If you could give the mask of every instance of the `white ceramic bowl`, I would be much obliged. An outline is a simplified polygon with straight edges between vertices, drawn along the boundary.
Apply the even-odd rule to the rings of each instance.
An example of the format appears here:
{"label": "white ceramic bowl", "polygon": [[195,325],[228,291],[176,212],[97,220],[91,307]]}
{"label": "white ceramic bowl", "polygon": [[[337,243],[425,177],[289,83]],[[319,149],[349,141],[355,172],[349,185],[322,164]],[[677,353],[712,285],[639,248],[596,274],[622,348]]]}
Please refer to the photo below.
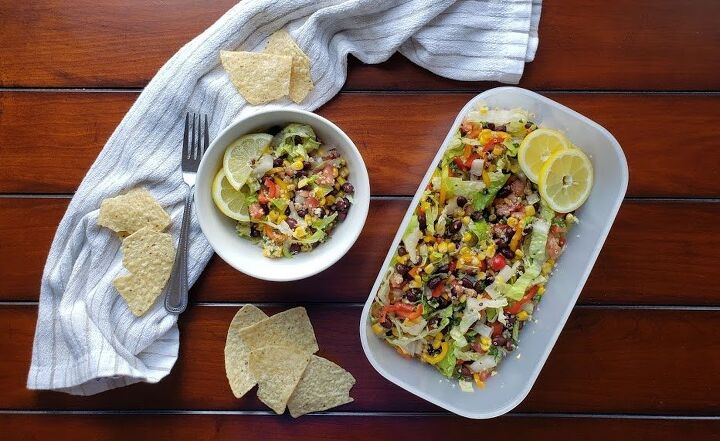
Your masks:
{"label": "white ceramic bowl", "polygon": [[[362,230],[368,213],[370,197],[369,178],[362,156],[350,138],[332,122],[311,112],[291,109],[261,111],[236,121],[221,132],[210,145],[199,166],[195,190],[195,207],[202,231],[218,255],[235,269],[256,278],[272,281],[291,281],[305,278],[321,272],[339,260],[352,246]],[[345,220],[337,225],[327,240],[310,252],[300,253],[291,258],[270,259],[263,256],[261,248],[238,236],[235,229],[236,222],[220,212],[212,201],[211,188],[213,179],[222,166],[223,155],[227,146],[242,135],[261,131],[275,125],[283,126],[292,122],[310,125],[325,146],[337,148],[346,160],[350,171],[348,179],[354,186],[354,201]]]}
{"label": "white ceramic bowl", "polygon": [[[360,322],[360,337],[365,354],[374,368],[384,377],[421,398],[462,416],[479,419],[496,417],[509,411],[519,404],[529,392],[573,308],[605,240],[626,192],[628,177],[627,164],[620,145],[608,131],[596,123],[574,111],[538,94],[516,87],[502,87],[489,90],[475,97],[462,109],[421,184],[396,235],[363,310]],[[374,335],[370,327],[369,311],[379,284],[421,195],[460,121],[481,100],[491,107],[527,109],[535,115],[535,120],[539,125],[562,130],[591,157],[595,173],[595,181],[589,200],[576,212],[581,222],[570,230],[567,248],[560,258],[556,269],[547,286],[547,293],[534,313],[534,320],[521,331],[520,347],[499,364],[498,374],[487,381],[485,389],[469,393],[462,392],[455,383],[446,379],[433,368],[416,360],[403,359],[388,345]]]}

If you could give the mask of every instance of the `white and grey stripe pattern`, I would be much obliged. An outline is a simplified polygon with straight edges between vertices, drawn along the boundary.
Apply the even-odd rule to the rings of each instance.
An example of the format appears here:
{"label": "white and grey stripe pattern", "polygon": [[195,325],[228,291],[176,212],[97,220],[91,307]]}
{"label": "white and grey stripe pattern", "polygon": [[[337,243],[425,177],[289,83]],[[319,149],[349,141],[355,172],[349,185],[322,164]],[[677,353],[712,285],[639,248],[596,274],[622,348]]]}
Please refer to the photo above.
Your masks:
{"label": "white and grey stripe pattern", "polygon": [[[101,200],[142,185],[148,188],[173,217],[171,233],[177,237],[185,190],[180,171],[180,147],[185,112],[209,113],[212,133],[217,133],[235,119],[258,108],[248,107],[232,86],[219,64],[219,50],[261,50],[269,34],[286,26],[312,60],[312,74],[316,87],[300,106],[287,101],[279,104],[314,110],[336,95],[345,82],[348,53],[367,63],[380,63],[398,51],[415,63],[442,76],[460,80],[492,80],[513,83],[519,81],[525,62],[534,59],[541,0],[301,0],[282,2],[267,0],[245,0],[231,9],[212,26],[177,52],[156,74],[114,132],[76,192],[54,238],[43,275],[37,326],[27,386],[32,389],[53,389],[83,396],[142,381],[154,383],[166,376],[178,357],[179,335],[175,316],[166,313],[160,301],[141,319],[133,316],[110,283],[122,270],[119,240],[109,230],[97,227],[96,220]],[[191,227],[190,278],[194,283],[213,253],[195,221]]]}

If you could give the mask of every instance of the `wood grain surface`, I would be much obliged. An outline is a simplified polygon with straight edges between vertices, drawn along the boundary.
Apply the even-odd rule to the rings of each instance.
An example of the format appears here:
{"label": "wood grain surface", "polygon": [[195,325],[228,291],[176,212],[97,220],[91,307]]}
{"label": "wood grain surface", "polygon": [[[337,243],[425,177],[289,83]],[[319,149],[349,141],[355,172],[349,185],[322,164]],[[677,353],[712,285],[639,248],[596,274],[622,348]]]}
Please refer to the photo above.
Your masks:
{"label": "wood grain surface", "polygon": [[[720,388],[715,376],[720,367],[720,340],[715,337],[720,323],[720,311],[687,310],[683,311],[579,307],[574,311],[531,393],[516,410],[522,412],[600,413],[714,415],[720,411],[720,404],[716,398]],[[252,393],[240,400],[235,399],[229,389],[224,370],[223,349],[228,326],[239,306],[195,306],[184,314],[180,322],[181,343],[179,360],[168,377],[156,385],[139,384],[88,397],[71,396],[54,392],[34,392],[24,389],[36,316],[36,306],[0,306],[0,385],[3,394],[0,409],[163,409],[266,410]],[[351,394],[356,400],[336,411],[440,411],[437,407],[393,385],[376,373],[361,351],[358,333],[359,306],[319,304],[306,306],[317,336],[321,355],[341,365],[355,376],[357,382]],[[289,307],[262,307],[270,314]]]}
{"label": "wood grain surface", "polygon": [[[720,236],[706,233],[712,230],[720,213],[720,203],[649,201],[627,201],[623,206],[580,299],[580,304],[693,305],[717,305],[720,292],[713,282],[715,277],[706,268],[720,266]],[[240,274],[215,255],[192,291],[191,302],[235,302],[239,301],[278,302],[295,301],[299,295],[307,302],[361,302],[366,299],[396,231],[409,204],[409,198],[396,199],[374,199],[371,204],[368,220],[360,237],[347,256],[328,270],[306,280],[288,283],[269,283]],[[3,282],[0,300],[38,300],[40,278],[49,247],[57,225],[69,201],[64,198],[34,198],[26,199],[0,198],[0,278]],[[668,219],[681,219],[692,215],[692,229],[684,222],[668,222]],[[688,279],[704,289],[688,289]]]}
{"label": "wood grain surface", "polygon": [[[540,43],[535,61],[529,64],[520,85],[538,89],[667,90],[720,90],[720,29],[713,18],[717,12],[716,0],[694,0],[682,3],[673,0],[603,1],[572,0],[561,2],[544,2],[540,25]],[[143,86],[171,55],[188,41],[210,25],[236,2],[229,0],[206,2],[179,0],[168,2],[138,0],[119,1],[107,0],[47,0],[40,2],[22,2],[2,0],[0,4],[3,25],[0,29],[0,46],[9,56],[0,57],[0,87],[114,87]],[[346,88],[358,90],[474,89],[488,85],[474,83],[459,83],[439,77],[413,65],[401,56],[395,56],[388,62],[373,67],[352,62]]]}
{"label": "wood grain surface", "polygon": [[574,418],[510,416],[487,421],[462,419],[458,417],[417,415],[413,416],[305,416],[297,420],[287,417],[223,415],[162,415],[0,415],[0,426],[14,428],[7,433],[6,441],[20,440],[29,441],[53,439],[124,441],[131,439],[171,439],[179,441],[205,439],[248,439],[261,432],[263,440],[276,441],[303,439],[318,441],[357,441],[390,437],[396,441],[414,441],[422,439],[430,433],[456,439],[476,439],[481,433],[483,438],[506,439],[521,439],[529,436],[538,441],[581,439],[585,441],[604,441],[611,439],[630,441],[663,440],[692,438],[717,441],[720,424],[716,421],[686,420],[640,420],[601,418]]}
{"label": "wood grain surface", "polygon": [[[580,112],[603,125],[614,134],[624,149],[631,173],[628,195],[648,197],[720,197],[720,168],[706,167],[700,179],[688,179],[687,171],[697,167],[699,158],[708,163],[720,163],[720,149],[714,148],[720,132],[715,123],[720,119],[720,96],[670,95],[581,94],[551,93],[547,96]],[[24,92],[0,92],[0,188],[0,192],[23,193],[73,192],[112,132],[136,97],[136,93]],[[362,153],[370,175],[372,193],[379,195],[412,195],[446,136],[457,114],[473,95],[464,93],[402,94],[385,95],[348,93],[337,96],[317,112],[338,124],[354,141]]]}

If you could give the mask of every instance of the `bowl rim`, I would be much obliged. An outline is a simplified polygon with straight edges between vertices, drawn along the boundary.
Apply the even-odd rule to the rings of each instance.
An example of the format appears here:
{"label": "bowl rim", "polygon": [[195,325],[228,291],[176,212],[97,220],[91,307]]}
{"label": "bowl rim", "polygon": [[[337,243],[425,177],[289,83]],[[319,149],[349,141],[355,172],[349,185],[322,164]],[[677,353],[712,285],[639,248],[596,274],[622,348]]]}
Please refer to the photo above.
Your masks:
{"label": "bowl rim", "polygon": [[[218,135],[214,137],[204,155],[198,168],[198,174],[203,167],[207,168],[208,153],[214,149],[223,148],[219,141],[239,125],[256,118],[270,114],[299,114],[325,125],[337,133],[344,143],[342,150],[348,149],[356,155],[359,167],[354,171],[364,176],[363,180],[365,193],[368,197],[358,202],[355,198],[350,216],[357,220],[357,227],[348,231],[347,235],[352,237],[329,258],[318,261],[317,265],[309,266],[310,270],[296,276],[290,275],[282,271],[276,271],[268,273],[261,273],[233,261],[208,231],[209,229],[205,216],[199,208],[195,210],[203,234],[214,251],[225,262],[239,272],[258,279],[274,282],[286,282],[300,280],[313,276],[329,268],[345,256],[358,239],[366,223],[371,196],[368,171],[363,157],[356,145],[346,133],[329,119],[315,113],[301,109],[273,107],[261,110],[239,117],[226,126]],[[193,201],[196,207],[200,206],[198,198],[203,199],[203,195],[198,196],[197,183],[194,189]],[[341,243],[330,240],[321,245]],[[272,265],[274,260],[268,258],[266,264]],[[287,123],[294,122],[289,118],[282,117]]]}
{"label": "bowl rim", "polygon": [[[471,98],[459,112],[431,163],[415,194],[391,244],[362,310],[359,326],[361,344],[366,357],[375,370],[384,378],[413,394],[427,401],[461,416],[474,419],[488,419],[503,415],[519,405],[529,393],[552,350],[572,311],[603,246],[626,194],[629,176],[626,158],[620,144],[608,130],[593,120],[547,97],[526,89],[510,86],[505,86],[489,89]],[[600,132],[608,139],[620,166],[621,182],[617,197],[608,215],[608,222],[600,232],[602,238],[591,252],[591,258],[580,278],[573,297],[569,299],[567,307],[549,339],[550,344],[538,363],[533,367],[524,386],[513,398],[489,412],[476,412],[453,405],[419,390],[383,368],[376,359],[368,343],[368,315],[374,299],[374,295],[382,279],[383,273],[388,266],[392,251],[398,244],[412,208],[417,206],[422,189],[430,177],[434,169],[432,165],[438,162],[453,134],[453,130],[474,105],[488,96],[504,92],[518,93],[554,106],[589,125]]]}

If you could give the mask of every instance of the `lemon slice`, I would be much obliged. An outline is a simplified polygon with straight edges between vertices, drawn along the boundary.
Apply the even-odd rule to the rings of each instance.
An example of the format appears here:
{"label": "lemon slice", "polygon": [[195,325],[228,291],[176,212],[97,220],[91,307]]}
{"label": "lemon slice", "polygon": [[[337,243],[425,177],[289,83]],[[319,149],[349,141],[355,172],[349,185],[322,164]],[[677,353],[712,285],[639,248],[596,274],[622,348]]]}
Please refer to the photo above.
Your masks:
{"label": "lemon slice", "polygon": [[214,202],[220,211],[227,216],[238,221],[250,221],[247,202],[247,196],[244,192],[235,190],[229,182],[223,169],[221,169],[216,176],[213,182],[212,189],[212,197]]}
{"label": "lemon slice", "polygon": [[239,190],[246,182],[252,171],[253,162],[258,159],[270,143],[273,137],[268,134],[257,133],[243,136],[234,142],[226,149],[223,160],[223,167],[228,181],[235,190]]}
{"label": "lemon slice", "polygon": [[551,155],[559,151],[571,148],[571,144],[567,138],[561,133],[557,131],[549,129],[537,129],[526,136],[522,142],[518,152],[518,159],[520,167],[527,177],[534,183],[538,183],[538,177],[543,165]]}
{"label": "lemon slice", "polygon": [[565,213],[573,211],[580,207],[587,199],[591,191],[593,180],[593,167],[588,157],[580,149],[570,149],[557,152],[548,158],[541,170],[539,176],[539,191],[542,197],[555,212]]}

